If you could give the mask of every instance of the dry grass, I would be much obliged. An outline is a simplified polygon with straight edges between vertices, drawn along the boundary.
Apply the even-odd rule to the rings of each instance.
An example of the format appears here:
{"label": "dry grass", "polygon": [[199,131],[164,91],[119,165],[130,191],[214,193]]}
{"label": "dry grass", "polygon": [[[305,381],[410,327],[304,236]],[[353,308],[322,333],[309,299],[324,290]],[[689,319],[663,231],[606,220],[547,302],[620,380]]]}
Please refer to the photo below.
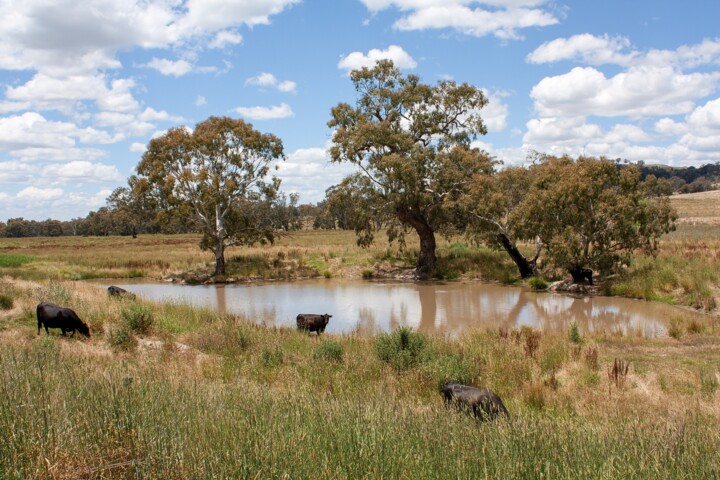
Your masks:
{"label": "dry grass", "polygon": [[670,197],[671,203],[678,213],[679,217],[678,223],[690,225],[720,225],[720,190],[715,190],[711,191],[674,195]]}
{"label": "dry grass", "polygon": [[[720,328],[713,318],[691,329],[688,318],[677,318],[687,328],[680,337],[650,340],[615,335],[585,336],[583,345],[574,345],[566,335],[537,334],[529,329],[515,332],[475,331],[455,340],[430,336],[417,363],[403,370],[388,367],[377,355],[375,338],[356,336],[329,337],[338,353],[329,358],[317,354],[323,340],[288,329],[265,329],[240,318],[175,305],[150,305],[156,321],[131,351],[113,348],[105,331],[123,322],[123,313],[134,301],[110,298],[99,286],[81,282],[39,282],[4,279],[13,284],[18,311],[0,320],[0,423],[12,442],[0,445],[0,468],[15,469],[24,478],[125,478],[136,475],[145,478],[216,476],[224,477],[275,476],[334,478],[467,478],[490,477],[523,478],[538,476],[537,464],[552,478],[582,478],[592,471],[599,478],[647,478],[663,470],[663,477],[703,478],[720,468],[716,454],[720,421]],[[496,390],[518,422],[479,427],[472,419],[444,410],[437,386],[452,377]],[[67,300],[91,326],[93,335],[89,340],[36,336],[33,304],[46,298]],[[630,365],[620,382],[610,375],[616,358]],[[528,354],[528,338],[532,338],[532,355]],[[609,468],[607,458],[620,459]],[[40,410],[22,405],[46,405]]]}

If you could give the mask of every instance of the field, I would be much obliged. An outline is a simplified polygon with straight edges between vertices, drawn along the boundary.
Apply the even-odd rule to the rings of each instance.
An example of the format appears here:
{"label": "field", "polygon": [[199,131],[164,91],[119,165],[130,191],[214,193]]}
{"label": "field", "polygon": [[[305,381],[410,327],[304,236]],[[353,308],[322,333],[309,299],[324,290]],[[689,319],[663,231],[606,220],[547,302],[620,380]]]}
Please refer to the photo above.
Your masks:
{"label": "field", "polygon": [[[591,336],[582,331],[553,335],[532,331],[474,331],[457,340],[400,331],[378,337],[309,335],[287,329],[263,329],[247,319],[184,306],[111,298],[98,286],[81,280],[106,277],[197,278],[212,268],[212,256],[197,249],[198,238],[190,235],[95,238],[0,239],[0,478],[455,478],[719,478],[720,467],[720,319],[711,312],[700,321],[681,312],[670,320],[670,337],[651,340],[612,334]],[[229,252],[229,279],[400,275],[412,265],[414,244],[404,253],[382,242],[369,250],[357,248],[353,232],[298,232],[269,247],[234,249]],[[608,293],[665,301],[714,311],[719,283],[720,226],[685,224],[662,241],[658,257],[640,257],[621,275],[606,283]],[[514,268],[498,253],[453,240],[441,242],[440,253],[446,275],[514,281]],[[512,419],[483,424],[442,404],[438,386],[449,379],[493,388],[504,400]],[[34,307],[40,299],[70,306],[91,326],[91,339],[37,335]]]}
{"label": "field", "polygon": [[699,225],[720,225],[720,190],[714,190],[712,191],[675,195],[670,198],[673,206],[678,212],[680,224]]}

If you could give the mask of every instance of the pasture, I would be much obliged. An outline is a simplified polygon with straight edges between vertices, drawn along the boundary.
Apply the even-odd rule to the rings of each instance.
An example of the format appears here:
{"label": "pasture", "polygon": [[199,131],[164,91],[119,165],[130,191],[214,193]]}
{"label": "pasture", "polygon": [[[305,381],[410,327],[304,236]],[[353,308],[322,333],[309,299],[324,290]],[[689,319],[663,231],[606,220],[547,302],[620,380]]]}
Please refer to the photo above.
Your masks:
{"label": "pasture", "polygon": [[[531,330],[478,329],[456,340],[401,331],[376,337],[311,335],[291,329],[259,327],[250,319],[177,304],[153,304],[137,299],[109,297],[101,287],[82,279],[144,277],[157,279],[199,275],[212,268],[211,254],[199,252],[196,235],[0,240],[0,398],[0,478],[406,478],[718,478],[720,470],[720,322],[714,312],[718,286],[718,225],[684,225],[663,240],[658,257],[642,257],[604,287],[612,293],[705,308],[709,313],[700,322],[677,309],[668,337],[651,340],[612,332],[547,334]],[[381,241],[368,251],[356,247],[353,232],[300,232],[282,238],[273,246],[230,250],[230,279],[399,275],[413,265],[413,244],[403,253]],[[514,267],[498,253],[453,239],[441,242],[440,253],[448,276],[514,281]],[[444,406],[439,387],[449,379],[494,389],[508,408],[512,420],[484,423]],[[91,338],[36,335],[35,305],[42,300],[72,307],[91,328]]]}

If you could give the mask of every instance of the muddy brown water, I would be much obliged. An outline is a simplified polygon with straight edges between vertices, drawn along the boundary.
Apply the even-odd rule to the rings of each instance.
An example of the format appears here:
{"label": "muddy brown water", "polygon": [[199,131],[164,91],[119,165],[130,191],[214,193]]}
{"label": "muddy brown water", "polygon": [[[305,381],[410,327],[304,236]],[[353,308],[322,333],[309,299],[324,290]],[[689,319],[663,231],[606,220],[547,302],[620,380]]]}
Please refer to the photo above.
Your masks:
{"label": "muddy brown water", "polygon": [[686,313],[678,308],[665,304],[615,297],[587,297],[577,298],[561,294],[529,291],[522,287],[504,286],[475,282],[441,283],[409,283],[324,279],[316,280],[239,285],[207,286],[192,286],[172,284],[138,283],[121,284],[125,288],[148,300],[190,304],[242,315],[260,324],[294,327],[298,313],[328,313],[332,316],[326,332],[334,334],[387,332],[401,326],[408,326],[423,332],[458,336],[471,329],[518,328],[528,326],[547,332],[567,332],[572,322],[577,322],[581,332],[601,332],[650,337],[665,336],[671,318]]}

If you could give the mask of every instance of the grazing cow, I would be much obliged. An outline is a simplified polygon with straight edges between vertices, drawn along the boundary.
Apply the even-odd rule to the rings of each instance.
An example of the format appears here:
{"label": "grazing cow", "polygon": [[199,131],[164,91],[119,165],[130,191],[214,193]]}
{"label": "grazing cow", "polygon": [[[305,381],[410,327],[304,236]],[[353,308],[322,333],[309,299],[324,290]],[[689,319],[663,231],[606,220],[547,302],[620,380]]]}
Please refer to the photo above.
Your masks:
{"label": "grazing cow", "polygon": [[60,328],[63,336],[68,332],[72,332],[71,336],[74,336],[76,330],[88,337],[90,336],[89,328],[87,324],[82,321],[72,309],[58,306],[54,304],[42,302],[37,305],[36,311],[38,323],[38,336],[43,325],[47,334],[49,334],[48,328]]}
{"label": "grazing cow", "polygon": [[464,410],[471,411],[473,415],[481,421],[488,420],[492,420],[501,415],[507,418],[509,414],[502,401],[496,393],[486,388],[480,389],[475,387],[463,385],[453,382],[449,382],[442,386],[441,392],[447,404],[455,404],[459,409]]}
{"label": "grazing cow", "polygon": [[107,290],[109,295],[111,296],[122,297],[127,297],[132,299],[135,298],[135,294],[124,289],[120,287],[114,286],[109,286]]}
{"label": "grazing cow", "polygon": [[297,328],[300,330],[306,330],[310,332],[315,332],[319,335],[324,331],[332,315],[326,314],[321,315],[319,314],[299,314],[296,319],[297,323]]}

